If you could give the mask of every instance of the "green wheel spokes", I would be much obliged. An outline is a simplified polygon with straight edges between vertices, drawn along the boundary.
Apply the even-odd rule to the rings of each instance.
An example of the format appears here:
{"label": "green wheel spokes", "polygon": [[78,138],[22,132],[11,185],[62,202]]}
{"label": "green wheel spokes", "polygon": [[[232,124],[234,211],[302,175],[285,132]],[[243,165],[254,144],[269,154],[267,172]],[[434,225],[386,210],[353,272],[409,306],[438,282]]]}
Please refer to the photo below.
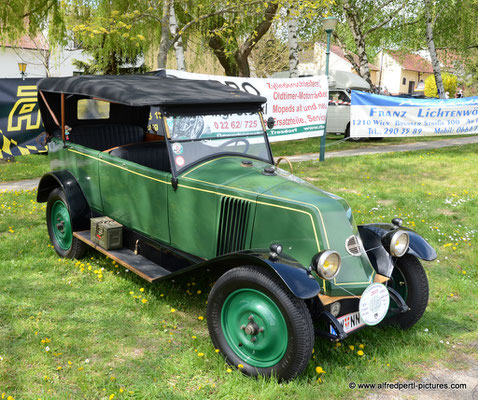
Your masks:
{"label": "green wheel spokes", "polygon": [[72,234],[72,229],[70,217],[68,210],[66,206],[61,200],[57,200],[53,205],[51,211],[51,224],[54,237],[61,249],[66,250],[70,249],[72,242],[73,235]]}
{"label": "green wheel spokes", "polygon": [[[407,282],[404,276],[400,270],[398,269],[400,268],[395,267],[393,271],[391,276],[393,284],[392,287],[394,289],[398,292],[405,302],[407,300],[408,294],[408,287]],[[398,306],[391,298],[390,303],[391,308],[397,308]]]}
{"label": "green wheel spokes", "polygon": [[273,366],[281,360],[287,350],[288,342],[288,332],[286,323],[281,311],[277,306],[268,296],[261,292],[253,289],[239,289],[230,294],[223,305],[221,313],[221,321],[222,329],[228,344],[237,356],[254,367],[265,368]]}

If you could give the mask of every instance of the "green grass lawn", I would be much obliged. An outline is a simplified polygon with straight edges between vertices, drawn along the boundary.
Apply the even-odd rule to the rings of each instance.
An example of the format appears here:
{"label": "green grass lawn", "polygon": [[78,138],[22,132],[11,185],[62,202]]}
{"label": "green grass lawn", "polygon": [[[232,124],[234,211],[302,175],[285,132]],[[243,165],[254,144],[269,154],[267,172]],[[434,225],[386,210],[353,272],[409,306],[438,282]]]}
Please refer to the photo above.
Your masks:
{"label": "green grass lawn", "polygon": [[14,161],[4,160],[0,160],[0,184],[6,182],[37,178],[42,176],[45,173],[49,171],[49,167],[48,156],[41,154],[30,154],[32,155],[27,155],[15,157]]}
{"label": "green grass lawn", "polygon": [[[368,147],[380,147],[386,145],[411,144],[412,143],[446,139],[457,138],[457,136],[439,136],[441,137],[430,136],[403,138],[388,138],[381,140],[364,140],[357,142],[348,140],[344,141],[343,135],[338,136],[334,135],[327,135],[326,142],[326,153],[330,152]],[[315,153],[320,152],[320,137],[289,141],[271,143],[272,150],[275,157],[282,156],[288,156],[300,154]]]}
{"label": "green grass lawn", "polygon": [[[378,383],[385,381],[416,380],[437,363],[453,368],[467,367],[460,360],[476,353],[476,327],[478,323],[478,238],[478,187],[478,145],[433,151],[374,155],[295,164],[297,175],[326,190],[344,197],[351,205],[357,222],[389,221],[396,216],[403,218],[404,224],[424,235],[438,251],[438,261],[424,264],[430,283],[430,301],[425,315],[415,327],[405,332],[392,328],[370,328],[360,331],[337,346],[323,339],[317,338],[313,356],[306,371],[292,382],[279,384],[274,380],[248,378],[225,364],[210,342],[204,317],[208,292],[217,275],[199,272],[151,285],[92,250],[80,261],[59,259],[49,242],[45,221],[45,206],[35,202],[36,192],[0,193],[0,392],[15,399],[203,399],[207,398],[246,399],[338,399],[365,396],[370,392],[351,391],[348,386],[349,381]],[[327,373],[318,375],[316,367],[321,367]],[[363,357],[356,353],[363,344]],[[0,165],[2,175],[5,165]]]}

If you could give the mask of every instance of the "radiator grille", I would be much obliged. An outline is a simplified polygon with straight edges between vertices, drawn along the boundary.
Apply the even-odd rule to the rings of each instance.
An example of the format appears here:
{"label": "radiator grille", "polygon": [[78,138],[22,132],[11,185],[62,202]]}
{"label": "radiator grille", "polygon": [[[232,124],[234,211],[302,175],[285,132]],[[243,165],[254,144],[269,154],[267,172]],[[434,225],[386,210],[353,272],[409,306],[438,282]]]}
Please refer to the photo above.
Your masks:
{"label": "radiator grille", "polygon": [[227,197],[223,197],[221,201],[221,207],[219,229],[218,234],[217,255],[220,255],[245,249],[246,244],[247,226],[249,218],[250,208],[250,202],[242,200]]}
{"label": "radiator grille", "polygon": [[359,256],[361,252],[360,242],[358,238],[355,236],[351,236],[346,240],[345,245],[347,252],[353,256]]}

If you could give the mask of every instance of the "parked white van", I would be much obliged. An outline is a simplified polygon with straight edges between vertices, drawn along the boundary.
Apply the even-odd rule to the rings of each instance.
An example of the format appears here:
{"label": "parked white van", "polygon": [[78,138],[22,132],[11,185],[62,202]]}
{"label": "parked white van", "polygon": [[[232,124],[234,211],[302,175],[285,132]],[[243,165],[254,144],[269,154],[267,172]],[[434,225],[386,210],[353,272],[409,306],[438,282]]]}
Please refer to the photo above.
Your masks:
{"label": "parked white van", "polygon": [[367,81],[354,73],[335,70],[331,70],[329,77],[329,101],[327,113],[327,133],[344,134],[345,139],[350,137],[350,116],[351,90],[357,90],[370,91],[370,86]]}

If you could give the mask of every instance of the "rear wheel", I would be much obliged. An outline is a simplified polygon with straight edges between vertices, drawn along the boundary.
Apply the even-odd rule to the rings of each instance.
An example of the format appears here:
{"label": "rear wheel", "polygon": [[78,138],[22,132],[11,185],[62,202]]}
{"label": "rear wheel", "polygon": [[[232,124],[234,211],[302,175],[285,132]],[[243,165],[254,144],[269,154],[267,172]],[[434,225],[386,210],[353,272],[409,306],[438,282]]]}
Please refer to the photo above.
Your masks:
{"label": "rear wheel", "polygon": [[350,137],[350,122],[347,126],[344,134],[344,138],[349,140],[350,141],[358,142],[361,141],[361,138],[354,137]]}
{"label": "rear wheel", "polygon": [[[397,323],[403,329],[407,329],[416,324],[423,315],[427,306],[429,294],[428,280],[424,269],[422,265],[416,257],[408,254],[398,259],[390,280],[389,285],[399,293],[411,310],[394,316],[388,321]],[[396,308],[397,306],[391,299],[390,308]]]}
{"label": "rear wheel", "polygon": [[209,333],[215,347],[219,349],[230,365],[239,366],[241,371],[248,375],[274,376],[282,380],[292,379],[304,370],[310,359],[314,342],[314,332],[311,318],[305,303],[293,295],[274,274],[269,271],[249,266],[235,268],[227,272],[218,279],[209,296],[207,313]]}
{"label": "rear wheel", "polygon": [[53,245],[56,251],[60,256],[70,258],[81,258],[84,254],[86,250],[86,245],[81,241],[73,236],[73,231],[69,207],[64,191],[58,188],[52,191],[48,197],[46,214],[48,230],[51,242]]}

